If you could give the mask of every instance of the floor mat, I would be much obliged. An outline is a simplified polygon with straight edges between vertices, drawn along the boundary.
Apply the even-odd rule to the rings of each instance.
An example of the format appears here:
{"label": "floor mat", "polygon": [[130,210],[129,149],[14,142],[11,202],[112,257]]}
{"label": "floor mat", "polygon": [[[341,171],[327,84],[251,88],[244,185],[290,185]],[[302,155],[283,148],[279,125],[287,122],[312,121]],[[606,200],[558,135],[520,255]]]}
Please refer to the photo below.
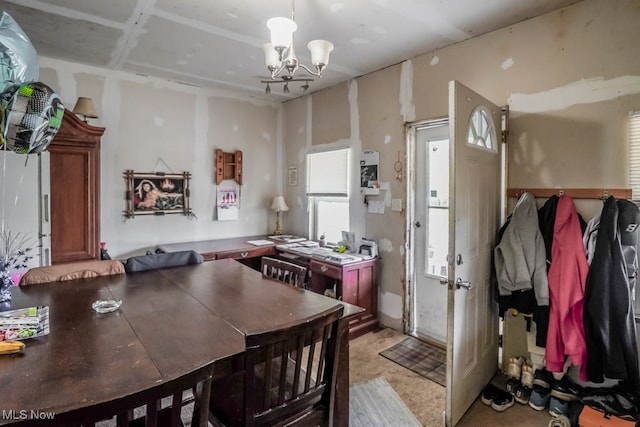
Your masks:
{"label": "floor mat", "polygon": [[443,386],[446,386],[446,351],[412,337],[407,337],[405,340],[379,353],[382,356],[410,370]]}
{"label": "floor mat", "polygon": [[421,424],[404,403],[384,377],[378,377],[372,380],[362,383],[353,384],[350,386],[349,401],[349,427],[369,427],[378,426],[382,427],[393,426],[420,427]]}

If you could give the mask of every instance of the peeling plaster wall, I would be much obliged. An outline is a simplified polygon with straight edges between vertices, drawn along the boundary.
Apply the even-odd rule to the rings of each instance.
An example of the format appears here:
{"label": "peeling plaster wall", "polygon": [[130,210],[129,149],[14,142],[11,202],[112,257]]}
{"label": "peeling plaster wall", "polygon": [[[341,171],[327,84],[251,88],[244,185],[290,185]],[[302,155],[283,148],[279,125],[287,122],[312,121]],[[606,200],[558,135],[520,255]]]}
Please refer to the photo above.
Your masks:
{"label": "peeling plaster wall", "polygon": [[[390,182],[391,197],[406,200],[405,182],[396,182],[393,167],[399,153],[404,165],[406,152],[403,127],[405,121],[446,117],[448,113],[448,81],[456,79],[499,105],[509,104],[511,112],[508,154],[508,187],[627,187],[627,112],[640,109],[640,58],[637,41],[640,37],[640,2],[633,0],[610,2],[587,0],[567,8],[414,58],[410,64],[400,64],[356,79],[358,116],[350,119],[360,131],[361,150],[374,149],[380,152],[381,180]],[[404,214],[386,209],[384,215],[366,213],[351,219],[363,229],[365,235],[379,240],[382,258],[379,281],[379,316],[383,324],[399,329],[403,326],[405,222]],[[600,201],[577,201],[578,209],[587,219],[599,212]],[[314,104],[311,121],[315,123],[317,117],[334,117],[333,105]],[[340,99],[345,88],[337,87],[307,96]],[[290,104],[302,102],[297,99],[285,107],[285,120],[297,122],[300,116]],[[289,214],[288,220],[297,224],[306,221],[298,216],[307,212],[302,211]],[[362,196],[356,192],[352,194],[352,204],[362,207]],[[290,141],[284,138],[288,151]],[[407,75],[414,76],[408,84]]]}
{"label": "peeling plaster wall", "polygon": [[[67,108],[72,109],[78,96],[92,97],[101,118],[90,120],[90,124],[106,128],[101,146],[101,240],[106,241],[112,257],[123,258],[153,250],[157,244],[264,234],[272,231],[275,218],[270,206],[272,198],[282,187],[282,174],[277,165],[283,162],[277,155],[282,151],[281,131],[278,127],[280,106],[226,95],[204,89],[171,83],[166,81],[60,61],[41,58],[41,80],[59,93]],[[137,172],[191,172],[191,206],[197,218],[189,218],[179,214],[160,216],[139,216],[125,221],[122,213],[125,207],[123,171],[130,168]],[[217,221],[215,211],[216,194],[214,152],[218,147],[226,151],[243,150],[243,184],[240,188],[240,219],[233,221]]]}

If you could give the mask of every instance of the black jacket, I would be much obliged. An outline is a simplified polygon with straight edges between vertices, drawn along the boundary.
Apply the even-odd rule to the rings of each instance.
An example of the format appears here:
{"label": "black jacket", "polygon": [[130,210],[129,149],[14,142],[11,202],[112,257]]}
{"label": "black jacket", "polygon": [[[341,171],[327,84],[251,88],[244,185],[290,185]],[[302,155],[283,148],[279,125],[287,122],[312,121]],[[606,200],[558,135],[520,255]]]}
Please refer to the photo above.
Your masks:
{"label": "black jacket", "polygon": [[608,197],[602,211],[594,255],[586,280],[585,291],[584,323],[587,348],[587,375],[589,380],[600,383],[606,378],[623,380],[633,389],[638,390],[640,383],[632,291],[629,280],[629,273],[621,241],[635,241],[631,235],[635,236],[637,225],[640,221],[640,211],[633,203],[625,200],[616,201],[615,197]]}

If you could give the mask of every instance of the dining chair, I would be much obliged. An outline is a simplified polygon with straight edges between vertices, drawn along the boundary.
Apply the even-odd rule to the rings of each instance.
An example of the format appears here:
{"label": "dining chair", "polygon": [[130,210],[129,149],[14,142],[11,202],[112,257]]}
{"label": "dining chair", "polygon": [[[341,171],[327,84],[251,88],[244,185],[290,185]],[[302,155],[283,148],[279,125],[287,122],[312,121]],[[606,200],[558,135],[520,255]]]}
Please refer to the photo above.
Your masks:
{"label": "dining chair", "polygon": [[66,281],[81,278],[89,278],[107,275],[121,274],[125,272],[124,266],[122,262],[117,260],[89,260],[48,266],[31,268],[24,274],[19,282],[20,286]]}
{"label": "dining chair", "polygon": [[138,272],[187,265],[193,265],[202,263],[204,259],[202,255],[195,251],[191,251],[163,252],[139,256],[134,256],[127,259],[125,263],[125,271],[128,273]]}
{"label": "dining chair", "polygon": [[92,427],[110,426],[125,427],[156,427],[160,426],[181,427],[185,425],[182,421],[184,403],[183,395],[191,391],[193,395],[193,405],[190,418],[190,425],[194,427],[208,427],[208,418],[212,376],[213,372],[213,364],[209,364],[171,381],[164,382],[152,388],[105,403],[83,408],[69,413],[57,414],[54,420],[54,425]]}
{"label": "dining chair", "polygon": [[279,259],[265,256],[261,260],[261,270],[263,277],[283,282],[296,287],[306,288],[306,282],[307,268],[303,266]]}
{"label": "dining chair", "polygon": [[328,310],[295,323],[271,330],[246,333],[244,365],[234,374],[213,381],[210,408],[210,420],[213,425],[238,426],[312,426],[329,424],[336,385],[338,352],[340,337],[338,327],[344,306],[336,305]]}

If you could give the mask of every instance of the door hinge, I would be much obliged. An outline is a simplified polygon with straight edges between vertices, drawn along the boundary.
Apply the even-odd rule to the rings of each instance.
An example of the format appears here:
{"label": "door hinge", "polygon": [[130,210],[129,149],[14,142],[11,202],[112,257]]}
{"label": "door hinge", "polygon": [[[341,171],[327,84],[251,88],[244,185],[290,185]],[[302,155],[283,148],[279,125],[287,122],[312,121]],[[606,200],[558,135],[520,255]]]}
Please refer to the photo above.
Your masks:
{"label": "door hinge", "polygon": [[503,347],[503,335],[499,335],[498,338],[498,347],[501,348]]}

